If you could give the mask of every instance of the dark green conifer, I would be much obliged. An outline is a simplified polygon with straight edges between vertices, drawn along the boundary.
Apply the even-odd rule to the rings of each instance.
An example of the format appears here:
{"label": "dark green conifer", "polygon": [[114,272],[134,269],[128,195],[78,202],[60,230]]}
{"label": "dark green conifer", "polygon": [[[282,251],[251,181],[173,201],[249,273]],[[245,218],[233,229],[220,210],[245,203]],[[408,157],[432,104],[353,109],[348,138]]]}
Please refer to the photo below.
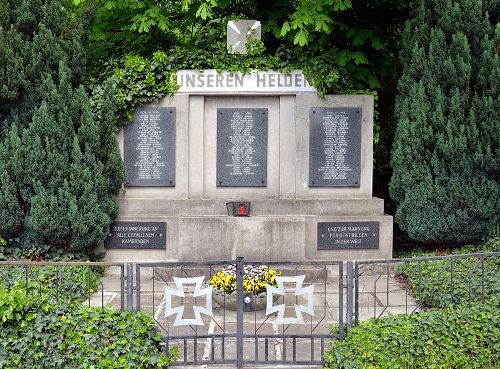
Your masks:
{"label": "dark green conifer", "polygon": [[24,216],[23,210],[17,198],[17,193],[15,185],[10,178],[7,172],[4,171],[0,173],[0,181],[2,185],[0,188],[0,235],[4,238],[13,238],[19,236],[22,231]]}
{"label": "dark green conifer", "polygon": [[30,121],[31,116],[44,98],[45,90],[40,82],[50,75],[54,81],[58,79],[58,66],[61,61],[68,65],[70,71],[69,78],[73,86],[80,83],[86,60],[82,41],[84,34],[83,28],[78,19],[69,17],[59,0],[0,0],[0,128],[11,125],[14,112],[20,119],[20,124],[25,124]]}
{"label": "dark green conifer", "polygon": [[115,136],[115,112],[111,95],[107,93],[101,104],[103,111],[93,114],[88,96],[79,84],[84,73],[85,55],[82,43],[84,28],[79,19],[70,17],[59,0],[0,0],[0,237],[18,239],[22,247],[43,253],[53,247],[68,250],[90,250],[105,238],[112,218],[117,215],[117,207],[113,196],[121,186],[124,176],[124,170]]}
{"label": "dark green conifer", "polygon": [[[115,183],[123,179],[124,168],[121,160],[114,162],[108,159],[119,155],[116,138],[107,124],[112,125],[112,118],[108,117],[103,129],[99,127],[91,110],[91,103],[83,88],[72,88],[67,66],[61,61],[59,68],[57,85],[49,74],[42,82],[45,98],[34,112],[31,121],[20,130],[17,123],[20,118],[13,113],[14,122],[0,146],[0,208],[0,221],[7,219],[0,228],[0,234],[5,237],[18,237],[22,247],[40,252],[56,247],[64,250],[89,251],[103,241],[108,231],[112,218],[117,214],[117,207],[113,196],[120,187]],[[114,173],[112,178],[106,173]]]}
{"label": "dark green conifer", "polygon": [[412,20],[408,22],[404,36],[404,47],[401,58],[404,69],[399,85],[396,113],[398,121],[391,163],[394,172],[390,185],[391,196],[397,204],[395,220],[411,238],[426,242],[463,242],[477,239],[485,235],[500,219],[500,96],[498,46],[500,42],[499,25],[489,17],[498,1],[484,2],[473,0],[423,0]]}

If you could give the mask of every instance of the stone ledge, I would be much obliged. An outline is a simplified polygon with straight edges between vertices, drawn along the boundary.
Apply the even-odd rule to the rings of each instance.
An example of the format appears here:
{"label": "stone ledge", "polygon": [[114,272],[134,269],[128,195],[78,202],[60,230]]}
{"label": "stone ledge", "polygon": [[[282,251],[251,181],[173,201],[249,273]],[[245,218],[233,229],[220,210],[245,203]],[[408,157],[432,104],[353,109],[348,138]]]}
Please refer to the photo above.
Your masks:
{"label": "stone ledge", "polygon": [[[245,199],[251,201],[251,215],[258,216],[305,216],[309,215],[315,216],[382,215],[384,210],[384,200],[375,197],[368,199],[339,199],[317,200],[289,200],[285,199],[273,200],[257,200]],[[159,216],[227,216],[226,203],[233,200],[199,200],[195,199],[175,200],[156,198],[117,198],[120,209],[119,217],[145,214]]]}
{"label": "stone ledge", "polygon": [[[392,216],[382,215],[302,216],[276,216],[232,217],[226,216],[148,216],[140,215],[120,217],[116,220],[123,221],[167,221],[167,241],[166,250],[151,251],[142,249],[132,250],[111,249],[107,251],[106,260],[121,261],[204,260],[229,260],[241,255],[249,260],[274,261],[340,260],[385,259],[392,257]],[[317,250],[317,222],[341,222],[379,222],[379,249]]]}

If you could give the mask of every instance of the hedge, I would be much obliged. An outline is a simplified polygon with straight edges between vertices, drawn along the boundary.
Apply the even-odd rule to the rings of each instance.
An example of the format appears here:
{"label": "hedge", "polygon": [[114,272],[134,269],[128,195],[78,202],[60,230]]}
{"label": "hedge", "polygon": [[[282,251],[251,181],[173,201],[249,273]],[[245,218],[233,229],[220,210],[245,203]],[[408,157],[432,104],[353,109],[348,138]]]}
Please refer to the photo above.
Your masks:
{"label": "hedge", "polygon": [[[48,296],[52,302],[80,302],[85,300],[94,292],[101,287],[101,279],[104,271],[103,267],[89,266],[26,266],[2,265],[0,268],[0,285],[9,288],[23,288],[27,290],[31,296]],[[69,262],[87,260],[90,258],[95,259],[95,255],[89,255],[85,253],[69,253],[55,250],[45,255],[45,261]],[[13,243],[2,246],[0,241],[0,261],[19,261],[26,260],[25,250]]]}
{"label": "hedge", "polygon": [[45,297],[36,301],[26,294],[25,289],[6,289],[0,286],[0,369],[19,369],[23,368],[38,369],[127,369],[131,368],[146,369],[156,369],[168,367],[170,361],[170,357],[161,352],[159,332],[155,327],[152,319],[140,313],[122,312],[105,308],[86,307],[78,304],[60,305],[52,305]]}
{"label": "hedge", "polygon": [[361,323],[359,327],[352,328],[344,341],[335,341],[332,348],[325,356],[327,368],[344,369],[447,369],[500,368],[500,300],[498,296],[485,303],[479,303],[469,306],[451,306],[442,310],[432,310],[411,315],[397,315]]}
{"label": "hedge", "polygon": [[[175,348],[167,355],[162,352],[160,336],[151,318],[140,313],[122,312],[108,308],[83,306],[82,302],[99,287],[103,269],[98,267],[82,266],[32,266],[27,269],[23,266],[1,266],[0,271],[0,369],[100,369],[158,369],[167,367],[172,357],[176,356]],[[72,257],[55,255],[54,259],[60,261],[72,260]],[[0,260],[2,260],[2,250],[0,246]]]}
{"label": "hedge", "polygon": [[[425,262],[410,262],[403,265],[400,271],[412,293],[420,304],[427,307],[446,307],[453,304],[462,304],[500,295],[500,256],[484,257],[483,265],[480,258],[475,257],[460,259],[454,259],[452,263],[448,260]],[[449,254],[460,254],[477,252],[500,251],[500,238],[496,238],[484,245],[476,246],[465,246],[454,250]],[[435,256],[430,253],[411,254],[411,256]],[[451,277],[451,270],[453,270],[453,281]]]}

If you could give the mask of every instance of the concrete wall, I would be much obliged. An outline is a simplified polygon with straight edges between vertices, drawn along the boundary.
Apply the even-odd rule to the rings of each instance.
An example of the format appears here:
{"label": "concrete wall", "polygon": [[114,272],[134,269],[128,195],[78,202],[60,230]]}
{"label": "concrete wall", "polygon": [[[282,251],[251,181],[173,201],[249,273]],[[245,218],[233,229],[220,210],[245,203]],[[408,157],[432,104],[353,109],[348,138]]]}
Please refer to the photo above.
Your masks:
{"label": "concrete wall", "polygon": [[[392,217],[385,215],[342,216],[288,215],[255,216],[247,218],[238,218],[221,215],[205,216],[140,216],[119,216],[120,221],[165,221],[167,225],[167,243],[166,250],[107,250],[106,261],[181,260],[185,261],[208,260],[226,260],[241,256],[249,260],[271,261],[338,260],[383,259],[392,257]],[[379,249],[317,250],[317,222],[338,222],[340,221],[361,221],[379,222]]]}
{"label": "concrete wall", "polygon": [[[373,96],[327,96],[323,98],[306,93],[294,95],[270,96],[203,96],[179,94],[162,100],[158,106],[174,106],[177,111],[176,134],[176,184],[175,188],[161,187],[128,187],[118,198],[120,209],[118,221],[162,221],[167,223],[167,244],[165,250],[107,250],[106,261],[182,260],[205,260],[228,259],[240,256],[255,260],[348,260],[372,258],[390,258],[392,254],[392,217],[383,214],[383,199],[372,198],[373,144]],[[361,181],[359,187],[309,187],[309,107],[358,107],[362,109],[361,148]],[[267,187],[216,187],[217,126],[216,113],[218,108],[234,107],[268,108],[268,127]],[[317,224],[319,222],[360,221],[380,222],[379,250],[317,250]],[[251,218],[234,218],[227,215],[225,203],[230,199],[251,200]],[[123,132],[118,137],[123,156]]]}
{"label": "concrete wall", "polygon": [[[293,199],[372,198],[373,148],[373,96],[365,95],[334,95],[321,98],[314,94],[306,94],[275,96],[202,96],[178,94],[161,100],[157,106],[174,106],[177,111],[176,134],[176,187],[128,187],[119,197],[128,198],[186,199]],[[362,113],[361,156],[361,180],[360,187],[309,187],[309,107],[361,107]],[[217,132],[216,109],[228,107],[260,107],[267,108],[269,113],[268,132],[268,154],[267,158],[268,174],[267,187],[230,187],[216,187],[216,168]],[[118,138],[123,157],[123,132],[119,133]]]}

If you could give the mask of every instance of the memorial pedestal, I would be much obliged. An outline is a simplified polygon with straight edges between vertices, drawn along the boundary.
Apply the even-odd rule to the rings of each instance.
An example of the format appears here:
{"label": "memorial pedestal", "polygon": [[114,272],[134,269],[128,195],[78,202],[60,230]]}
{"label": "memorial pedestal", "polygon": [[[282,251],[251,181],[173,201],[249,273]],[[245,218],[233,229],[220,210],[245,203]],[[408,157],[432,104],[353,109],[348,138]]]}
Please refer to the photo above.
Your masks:
{"label": "memorial pedestal", "polygon": [[[251,217],[245,218],[228,217],[224,200],[167,200],[119,199],[120,213],[116,221],[125,222],[166,222],[168,231],[165,249],[161,252],[157,250],[127,250],[107,249],[106,260],[111,261],[125,260],[132,261],[163,260],[224,260],[242,256],[250,260],[276,261],[325,260],[356,260],[370,258],[390,258],[392,254],[392,217],[383,214],[383,200],[377,198],[366,199],[310,200],[260,200],[252,202]],[[376,223],[378,227],[377,242],[378,247],[374,247],[373,235],[367,249],[360,231],[352,231],[357,237],[347,237],[348,242],[356,242],[353,247],[346,246],[320,250],[318,240],[318,223],[342,223],[355,224]]]}
{"label": "memorial pedestal", "polygon": [[[127,169],[125,191],[118,196],[120,211],[108,238],[106,260],[118,261],[197,260],[227,260],[242,256],[249,260],[276,261],[377,259],[392,257],[392,217],[384,214],[383,199],[372,198],[373,144],[373,95],[332,95],[321,98],[314,93],[245,93],[239,90],[238,94],[178,94],[138,109],[132,122],[119,133],[118,138]],[[250,217],[228,217],[226,203],[232,201],[251,201]],[[259,76],[255,81],[258,89],[264,80]]]}

